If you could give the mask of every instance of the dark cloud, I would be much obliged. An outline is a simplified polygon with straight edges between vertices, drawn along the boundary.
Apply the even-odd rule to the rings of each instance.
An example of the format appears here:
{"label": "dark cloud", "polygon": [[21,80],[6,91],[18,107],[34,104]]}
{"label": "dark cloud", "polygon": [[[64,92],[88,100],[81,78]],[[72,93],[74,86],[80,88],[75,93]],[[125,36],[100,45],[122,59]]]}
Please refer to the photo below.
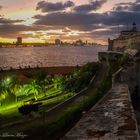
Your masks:
{"label": "dark cloud", "polygon": [[115,5],[113,9],[115,11],[140,11],[140,0],[138,0],[134,2],[120,3]]}
{"label": "dark cloud", "polygon": [[[26,38],[27,37],[35,37],[39,38],[39,34],[40,36],[41,35],[43,31],[54,30],[61,30],[66,33],[67,32],[69,31],[65,29],[67,28],[63,26],[54,26],[56,27],[52,26],[36,25],[29,25],[31,26],[27,25],[19,24],[18,25],[13,23],[7,24],[5,24],[4,18],[3,20],[0,24],[0,37],[7,38],[7,37],[10,38],[16,38],[16,37],[21,35],[21,36]],[[23,33],[28,31],[35,31],[38,35],[37,37],[37,35],[33,35],[33,34],[29,32],[30,33],[26,34]]]}
{"label": "dark cloud", "polygon": [[114,26],[106,28],[99,30],[101,29],[97,30],[99,29],[90,32],[86,34],[90,37],[92,37],[98,40],[100,39],[101,40],[105,40],[103,41],[107,42],[107,38],[112,38],[112,39],[118,36],[120,31],[126,29],[123,25],[121,28],[121,25],[118,29],[118,26],[117,26],[112,27]]}
{"label": "dark cloud", "polygon": [[23,31],[29,31],[30,30],[31,31],[33,27],[28,26],[24,25],[20,25],[6,24],[8,25],[4,24],[6,25],[0,25],[0,37],[16,37],[17,35],[18,34]]}
{"label": "dark cloud", "polygon": [[52,13],[44,15],[37,15],[33,17],[38,20],[34,23],[40,25],[51,25],[56,26],[60,25],[64,26],[77,25],[87,25],[92,24],[99,23],[99,19],[102,18],[102,14],[96,13],[76,13],[74,12],[70,13],[62,12],[58,12],[56,13]]}
{"label": "dark cloud", "polygon": [[[59,26],[63,27],[67,27],[72,30],[76,30],[85,32],[85,37],[90,38],[96,38],[101,39],[106,38],[106,41],[108,37],[116,37],[117,34],[118,36],[119,31],[124,30],[126,30],[126,28],[129,24],[129,27],[133,27],[131,26],[130,26],[134,20],[136,22],[139,27],[140,23],[140,12],[134,11],[108,11],[110,12],[102,13],[92,13],[84,12],[86,13],[80,12],[82,13],[76,12],[69,12],[71,13],[62,12],[52,13],[44,15],[37,15],[34,17],[36,20],[35,25],[51,26],[55,28],[56,26],[59,27]],[[79,37],[83,36],[80,33]]]}
{"label": "dark cloud", "polygon": [[140,4],[138,4],[132,7],[131,8],[130,10],[133,11],[140,11]]}
{"label": "dark cloud", "polygon": [[106,28],[103,30],[98,30],[92,31],[92,35],[93,34],[96,36],[103,36],[101,37],[105,36],[103,37],[108,37],[111,36],[109,37],[113,36],[118,35],[120,31],[125,29],[126,28],[122,26],[121,28],[121,25],[118,29],[118,26],[113,26],[115,27]]}
{"label": "dark cloud", "polygon": [[6,19],[2,17],[0,17],[0,24],[10,24],[23,22],[25,20],[16,20]]}
{"label": "dark cloud", "polygon": [[36,15],[34,18],[38,20],[34,23],[38,25],[57,26],[62,26],[79,25],[83,25],[87,26],[95,24],[102,24],[107,26],[111,25],[115,25],[114,26],[119,24],[122,25],[126,25],[134,21],[139,24],[140,24],[140,14],[139,12],[119,11],[110,11],[110,12],[99,14],[101,13],[67,13],[63,12],[53,13],[45,15]]}
{"label": "dark cloud", "polygon": [[133,3],[118,3],[120,4],[116,4],[113,8],[114,11],[119,11],[128,10],[129,8],[132,4]]}
{"label": "dark cloud", "polygon": [[22,34],[23,36],[23,32],[26,31],[40,31],[43,30],[41,31],[52,29],[51,25],[50,27],[45,26],[31,25],[29,26],[25,25],[21,24],[23,25],[8,24],[0,24],[0,37],[3,37],[14,38],[18,35]]}
{"label": "dark cloud", "polygon": [[37,10],[41,10],[43,12],[51,12],[65,10],[67,8],[74,6],[74,3],[71,1],[66,1],[65,3],[59,2],[55,3],[43,1],[42,1],[38,3],[36,9]]}
{"label": "dark cloud", "polygon": [[103,4],[107,2],[107,0],[95,0],[97,1],[92,1],[88,4],[80,5],[74,8],[74,11],[79,12],[88,12],[95,11],[99,9],[103,6]]}
{"label": "dark cloud", "polygon": [[140,24],[140,13],[138,12],[124,11],[112,11],[106,14],[108,15],[106,17],[105,15],[102,21],[103,24],[110,26],[111,25],[115,25],[113,26],[118,25],[126,25],[132,23],[134,21],[138,24]]}

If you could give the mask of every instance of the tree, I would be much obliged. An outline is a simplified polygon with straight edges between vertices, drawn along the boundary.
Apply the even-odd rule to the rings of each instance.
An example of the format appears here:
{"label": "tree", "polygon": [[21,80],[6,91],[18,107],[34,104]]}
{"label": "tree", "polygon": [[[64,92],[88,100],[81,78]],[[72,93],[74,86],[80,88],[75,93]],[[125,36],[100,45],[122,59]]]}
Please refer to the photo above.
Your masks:
{"label": "tree", "polygon": [[65,82],[65,77],[63,76],[57,76],[52,79],[52,84],[54,88],[62,90],[63,88],[63,86]]}
{"label": "tree", "polygon": [[36,99],[37,101],[37,97],[40,91],[40,86],[36,84],[36,81],[34,80],[33,79],[30,83],[23,86],[23,90],[24,94],[29,95],[30,94],[34,94],[35,101]]}
{"label": "tree", "polygon": [[12,102],[13,101],[15,101],[15,96],[16,98],[15,93],[17,91],[15,91],[17,87],[15,89],[15,86],[17,82],[18,81],[14,78],[16,77],[7,77],[2,79],[1,78],[0,85],[0,89],[1,103],[4,99],[5,104],[8,104]]}
{"label": "tree", "polygon": [[50,78],[47,73],[46,71],[40,71],[42,72],[37,72],[39,73],[35,76],[36,82],[40,87],[42,93],[43,92],[46,97],[46,89],[49,87],[50,83]]}

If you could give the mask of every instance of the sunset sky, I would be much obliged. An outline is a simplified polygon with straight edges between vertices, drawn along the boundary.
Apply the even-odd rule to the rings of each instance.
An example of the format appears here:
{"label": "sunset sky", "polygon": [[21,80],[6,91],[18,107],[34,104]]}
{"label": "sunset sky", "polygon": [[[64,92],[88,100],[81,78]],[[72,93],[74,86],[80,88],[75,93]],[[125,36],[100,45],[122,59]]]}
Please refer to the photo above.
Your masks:
{"label": "sunset sky", "polygon": [[117,35],[119,30],[127,29],[125,27],[131,27],[132,21],[136,21],[138,28],[140,24],[140,0],[89,0],[91,1],[85,0],[43,0],[45,1],[39,0],[0,0],[0,42],[14,42],[17,36],[22,36],[25,43],[26,42],[53,42],[56,38],[60,38],[64,41],[73,41],[77,39],[87,40],[90,42],[94,42],[99,43],[106,44],[108,37],[112,38]]}

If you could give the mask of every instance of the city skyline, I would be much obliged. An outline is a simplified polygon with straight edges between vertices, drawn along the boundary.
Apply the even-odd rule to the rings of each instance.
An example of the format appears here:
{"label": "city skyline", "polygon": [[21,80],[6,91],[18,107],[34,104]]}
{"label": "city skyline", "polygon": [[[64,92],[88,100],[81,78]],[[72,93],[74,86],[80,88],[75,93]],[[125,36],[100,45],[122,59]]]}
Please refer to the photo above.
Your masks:
{"label": "city skyline", "polygon": [[54,1],[48,0],[44,1],[38,0],[24,0],[24,2],[20,0],[1,0],[0,3],[0,42],[14,42],[17,36],[22,36],[25,42],[52,42],[58,38],[65,41],[71,42],[77,39],[82,39],[87,40],[90,42],[94,42],[99,43],[106,44],[108,38],[114,37],[118,34],[118,30],[122,30],[129,26],[134,20],[139,27],[140,21],[139,19],[140,15],[140,0],[96,0],[70,0],[72,1],[66,0],[52,0]]}

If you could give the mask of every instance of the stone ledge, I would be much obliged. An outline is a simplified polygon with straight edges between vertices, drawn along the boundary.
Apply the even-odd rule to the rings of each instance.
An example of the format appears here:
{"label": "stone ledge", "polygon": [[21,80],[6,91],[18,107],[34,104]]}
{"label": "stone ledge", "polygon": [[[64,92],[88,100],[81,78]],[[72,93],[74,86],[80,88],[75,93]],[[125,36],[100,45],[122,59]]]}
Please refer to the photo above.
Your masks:
{"label": "stone ledge", "polygon": [[138,135],[137,125],[135,117],[133,108],[131,102],[128,86],[125,84],[120,84],[115,86],[114,86],[103,99],[86,114],[83,117],[77,124],[77,125],[68,132],[62,139],[63,140],[138,140],[139,134]]}

